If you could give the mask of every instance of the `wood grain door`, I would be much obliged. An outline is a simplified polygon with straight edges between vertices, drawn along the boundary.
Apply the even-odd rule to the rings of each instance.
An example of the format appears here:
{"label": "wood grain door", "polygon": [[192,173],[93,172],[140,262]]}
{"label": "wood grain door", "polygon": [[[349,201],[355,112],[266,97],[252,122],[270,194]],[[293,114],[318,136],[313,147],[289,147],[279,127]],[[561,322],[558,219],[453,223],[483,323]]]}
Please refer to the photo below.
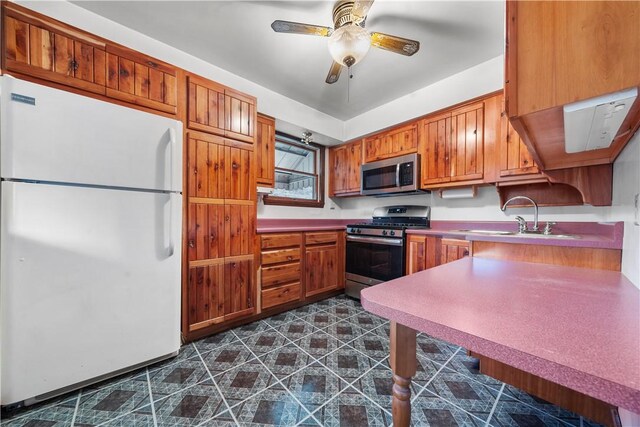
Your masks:
{"label": "wood grain door", "polygon": [[432,117],[421,120],[419,131],[421,158],[421,172],[423,185],[430,185],[451,181],[451,164],[450,160],[451,140],[451,115],[447,113],[442,115]]}
{"label": "wood grain door", "polygon": [[224,281],[224,265],[221,263],[218,264],[189,268],[188,284],[187,287],[189,332],[192,332],[224,321],[225,310],[224,301],[224,294],[225,290]]}
{"label": "wood grain door", "polygon": [[107,49],[107,96],[145,107],[173,114],[177,112],[177,91],[176,68],[136,52],[109,45]]}
{"label": "wood grain door", "polygon": [[61,26],[53,27],[38,14],[31,14],[19,7],[10,3],[3,3],[4,17],[4,29],[5,63],[8,70],[96,93],[104,94],[106,81],[106,47],[104,42],[86,33]]}
{"label": "wood grain door", "polygon": [[225,87],[224,97],[225,136],[237,140],[254,144],[256,136],[256,125],[257,119],[256,102],[256,98],[247,95]]}
{"label": "wood grain door", "polygon": [[469,241],[462,240],[456,239],[442,239],[441,260],[440,264],[443,264],[457,260],[469,255],[470,253],[470,245]]}
{"label": "wood grain door", "polygon": [[385,144],[386,140],[386,134],[378,134],[364,139],[365,163],[366,163],[382,159],[386,157],[388,153],[387,145]]}
{"label": "wood grain door", "polygon": [[200,199],[204,198],[209,199],[215,199],[222,204],[225,197],[225,153],[224,138],[198,133],[189,132],[187,139],[188,149],[187,162],[187,189],[189,199],[194,198]]}
{"label": "wood grain door", "polygon": [[451,126],[450,171],[451,181],[462,181],[478,179],[482,179],[483,175],[484,146],[483,142],[484,128],[484,107],[483,103],[478,103],[453,111],[452,114]]}
{"label": "wood grain door", "polygon": [[412,274],[439,265],[441,261],[441,238],[433,236],[409,235],[407,240],[406,267],[406,274]]}
{"label": "wood grain door", "polygon": [[255,171],[253,166],[254,160],[254,154],[252,149],[235,146],[225,146],[224,159],[226,165],[224,169],[224,197],[226,201],[235,200],[254,201],[256,196],[255,185]]}
{"label": "wood grain door", "polygon": [[188,255],[189,261],[197,261],[222,258],[227,252],[225,237],[228,223],[224,205],[204,203],[189,203],[188,208],[188,233],[187,237]]}
{"label": "wood grain door", "polygon": [[255,251],[253,246],[256,227],[255,223],[256,213],[254,204],[249,205],[245,204],[228,204],[224,206],[224,215],[225,257],[231,257],[241,255],[251,255]]}
{"label": "wood grain door", "polygon": [[207,132],[212,134],[224,136],[225,132],[225,87],[212,81],[191,75],[187,77],[188,81],[188,108],[187,127],[191,129]]}
{"label": "wood grain door", "polygon": [[501,116],[501,133],[502,137],[500,143],[500,177],[518,176],[525,175],[535,175],[541,173],[531,154],[518,134],[512,126],[508,119],[506,113]]}
{"label": "wood grain door", "polygon": [[413,123],[390,131],[386,134],[385,143],[388,150],[387,158],[416,152],[418,144],[417,129],[417,123]]}
{"label": "wood grain door", "polygon": [[338,249],[336,245],[321,246],[307,247],[305,257],[305,296],[308,297],[333,289],[337,289],[339,284],[338,269]]}
{"label": "wood grain door", "polygon": [[347,146],[342,146],[338,147],[332,147],[329,152],[330,164],[329,189],[330,196],[338,195],[347,191],[347,185],[346,181],[347,171]]}
{"label": "wood grain door", "polygon": [[251,258],[244,260],[225,260],[224,269],[224,319],[225,321],[244,316],[250,315],[255,312],[256,291],[255,286],[255,273],[254,262]]}
{"label": "wood grain door", "polygon": [[361,176],[362,154],[362,141],[357,141],[347,145],[347,156],[346,160],[347,168],[345,178],[345,189],[349,192],[359,192],[361,185]]}
{"label": "wood grain door", "polygon": [[270,187],[274,187],[275,159],[275,119],[259,114],[257,118],[256,158],[256,175],[257,183]]}

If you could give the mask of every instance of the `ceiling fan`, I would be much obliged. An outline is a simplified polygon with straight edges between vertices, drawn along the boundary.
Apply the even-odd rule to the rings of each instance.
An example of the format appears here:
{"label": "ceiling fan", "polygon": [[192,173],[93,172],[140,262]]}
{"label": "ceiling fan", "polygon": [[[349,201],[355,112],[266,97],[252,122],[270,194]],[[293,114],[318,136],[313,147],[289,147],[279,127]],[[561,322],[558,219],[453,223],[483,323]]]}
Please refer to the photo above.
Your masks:
{"label": "ceiling fan", "polygon": [[334,60],[326,79],[326,83],[335,83],[338,79],[343,66],[350,67],[359,62],[366,54],[371,46],[408,56],[415,54],[419,49],[421,43],[417,41],[378,32],[370,32],[364,28],[368,12],[374,0],[341,0],[336,2],[333,8],[333,14],[334,28],[280,20],[275,21],[270,25],[275,32],[301,34],[329,37],[328,45],[330,53]]}

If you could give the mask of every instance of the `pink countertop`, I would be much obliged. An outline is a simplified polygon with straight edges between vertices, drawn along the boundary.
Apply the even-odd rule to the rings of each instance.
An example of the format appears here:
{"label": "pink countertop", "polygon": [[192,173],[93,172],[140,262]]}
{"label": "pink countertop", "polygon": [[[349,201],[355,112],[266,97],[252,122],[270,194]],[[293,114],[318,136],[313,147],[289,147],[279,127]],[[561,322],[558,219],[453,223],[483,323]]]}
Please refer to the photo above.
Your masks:
{"label": "pink countertop", "polygon": [[476,258],[463,259],[365,289],[361,294],[363,307],[373,313],[557,383],[636,413],[640,412],[640,292],[619,272]]}
{"label": "pink countertop", "polygon": [[[591,222],[562,222],[553,227],[553,234],[565,234],[578,236],[578,238],[528,237],[526,235],[500,236],[485,235],[456,231],[466,229],[504,231],[517,232],[517,222],[495,221],[468,222],[456,221],[431,221],[431,229],[420,229],[408,230],[407,234],[435,235],[473,241],[482,241],[557,246],[582,247],[613,249],[622,249],[624,222],[609,222],[605,223]],[[544,222],[541,222],[540,228],[544,228]]]}
{"label": "pink countertop", "polygon": [[332,219],[260,219],[259,217],[257,225],[257,233],[289,232],[310,231],[335,230],[344,230],[348,224],[365,222],[361,219],[334,220]]}

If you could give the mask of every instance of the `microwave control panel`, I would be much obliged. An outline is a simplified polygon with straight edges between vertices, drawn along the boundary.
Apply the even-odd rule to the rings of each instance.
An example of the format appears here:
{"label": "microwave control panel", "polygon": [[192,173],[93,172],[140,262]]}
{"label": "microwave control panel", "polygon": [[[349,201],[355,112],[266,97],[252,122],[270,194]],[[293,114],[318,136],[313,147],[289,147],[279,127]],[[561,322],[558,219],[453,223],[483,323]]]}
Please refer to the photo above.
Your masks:
{"label": "microwave control panel", "polygon": [[400,186],[405,186],[413,184],[414,172],[414,162],[408,162],[400,164]]}

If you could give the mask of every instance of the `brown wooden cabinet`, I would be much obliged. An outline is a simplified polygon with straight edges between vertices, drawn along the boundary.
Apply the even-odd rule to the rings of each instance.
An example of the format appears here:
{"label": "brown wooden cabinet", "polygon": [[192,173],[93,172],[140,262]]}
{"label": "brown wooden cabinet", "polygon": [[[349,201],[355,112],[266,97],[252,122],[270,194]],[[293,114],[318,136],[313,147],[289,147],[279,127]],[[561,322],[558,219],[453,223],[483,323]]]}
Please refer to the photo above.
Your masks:
{"label": "brown wooden cabinet", "polygon": [[344,232],[333,231],[331,232],[309,232],[305,233],[305,261],[304,265],[305,279],[305,297],[309,297],[317,294],[344,287]]}
{"label": "brown wooden cabinet", "polygon": [[329,169],[330,174],[329,179],[329,193],[330,197],[339,196],[355,195],[360,194],[361,178],[360,171],[362,163],[362,140],[358,140],[336,147],[331,147],[329,151],[329,160],[330,164]]}
{"label": "brown wooden cabinet", "polygon": [[274,187],[275,159],[275,119],[265,115],[258,114],[257,119],[256,157],[256,166],[257,184],[269,187]]}
{"label": "brown wooden cabinet", "polygon": [[57,23],[25,8],[8,2],[3,2],[4,20],[4,65],[7,70],[100,94],[105,94],[106,74],[106,46],[104,41],[87,33],[66,25]]}
{"label": "brown wooden cabinet", "polygon": [[515,128],[531,150],[534,158],[545,171],[564,168],[612,163],[640,124],[640,97],[636,101],[612,144],[609,148],[566,154],[564,140],[563,105],[634,87],[640,86],[640,2],[615,2],[607,1],[577,2],[511,1],[507,3],[506,27],[507,31],[505,81],[506,110]]}
{"label": "brown wooden cabinet", "polygon": [[257,114],[255,98],[237,91],[233,90],[215,82],[193,75],[188,75],[188,103],[187,126],[192,129],[232,138],[239,141],[251,143],[255,142]]}
{"label": "brown wooden cabinet", "polygon": [[177,113],[177,89],[176,70],[173,66],[133,51],[113,46],[107,46],[107,87],[106,92],[107,96],[146,107],[173,114]]}
{"label": "brown wooden cabinet", "polygon": [[365,163],[406,154],[415,153],[418,147],[417,123],[412,123],[400,126],[368,137],[364,139],[364,151]]}
{"label": "brown wooden cabinet", "polygon": [[499,173],[500,178],[511,177],[520,177],[541,176],[540,171],[530,152],[522,140],[509,121],[504,113],[501,122],[501,130],[500,151],[499,156],[500,160]]}
{"label": "brown wooden cabinet", "polygon": [[434,116],[422,119],[419,124],[419,133],[422,158],[422,186],[432,188],[440,184],[453,182],[474,181],[481,182],[484,174],[484,106],[482,101]]}
{"label": "brown wooden cabinet", "polygon": [[439,236],[430,236],[415,234],[409,234],[407,238],[407,245],[405,269],[406,274],[411,274],[440,265],[457,260],[470,254],[470,242],[463,240],[447,238],[443,238]]}
{"label": "brown wooden cabinet", "polygon": [[261,265],[261,306],[263,310],[272,308],[277,306],[295,301],[299,301],[303,298],[302,287],[302,233],[287,233],[285,234],[267,234],[261,236]]}

